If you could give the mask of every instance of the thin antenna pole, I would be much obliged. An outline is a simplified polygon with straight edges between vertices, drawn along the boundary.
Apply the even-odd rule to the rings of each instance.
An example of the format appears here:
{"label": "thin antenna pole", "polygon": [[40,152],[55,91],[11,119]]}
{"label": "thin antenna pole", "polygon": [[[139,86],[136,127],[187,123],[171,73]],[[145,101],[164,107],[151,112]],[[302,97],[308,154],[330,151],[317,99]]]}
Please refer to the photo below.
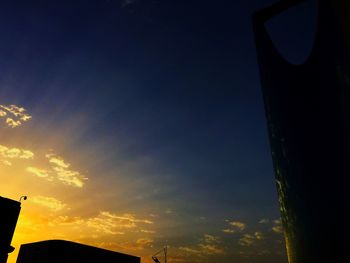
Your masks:
{"label": "thin antenna pole", "polygon": [[167,263],[167,244],[164,248],[165,261],[163,262]]}

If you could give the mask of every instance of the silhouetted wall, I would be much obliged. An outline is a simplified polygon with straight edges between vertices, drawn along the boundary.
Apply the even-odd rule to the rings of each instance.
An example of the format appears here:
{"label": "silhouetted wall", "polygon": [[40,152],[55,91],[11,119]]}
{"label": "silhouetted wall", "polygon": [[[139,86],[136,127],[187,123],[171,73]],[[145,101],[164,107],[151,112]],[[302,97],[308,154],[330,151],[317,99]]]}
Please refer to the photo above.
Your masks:
{"label": "silhouetted wall", "polygon": [[44,241],[26,244],[21,245],[18,257],[16,263],[64,263],[91,262],[109,263],[107,262],[120,263],[140,263],[140,258],[138,257],[90,246],[68,241],[60,240],[47,240],[49,241]]}
{"label": "silhouetted wall", "polygon": [[10,253],[15,249],[11,245],[12,238],[14,233],[17,222],[21,207],[19,202],[6,198],[0,196],[0,263],[6,263],[9,252]]}
{"label": "silhouetted wall", "polygon": [[350,1],[338,0],[319,0],[316,36],[312,52],[306,62],[301,65],[290,64],[278,52],[265,28],[265,21],[301,1],[282,1],[254,14],[253,22],[264,101],[281,214],[285,235],[289,263],[348,262],[347,248],[349,232],[347,211],[348,205],[348,179],[350,175],[350,67],[349,58],[350,28]]}

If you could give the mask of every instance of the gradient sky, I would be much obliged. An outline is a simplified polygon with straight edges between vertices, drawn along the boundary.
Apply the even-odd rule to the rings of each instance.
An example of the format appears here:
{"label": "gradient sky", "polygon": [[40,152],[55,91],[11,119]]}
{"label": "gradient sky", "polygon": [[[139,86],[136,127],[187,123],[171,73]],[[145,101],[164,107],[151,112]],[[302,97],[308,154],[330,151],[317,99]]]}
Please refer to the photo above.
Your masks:
{"label": "gradient sky", "polygon": [[[16,250],[9,258],[10,263],[15,262],[20,244],[49,239],[66,239],[140,256],[143,263],[151,262],[150,256],[168,243],[169,248],[169,262],[217,262],[286,263],[286,259],[261,93],[251,23],[251,13],[276,1],[260,0],[234,1],[131,0],[59,1],[1,1],[0,3],[0,195],[18,200],[21,195],[28,195],[28,200],[22,204],[22,210],[13,241]],[[285,57],[294,63],[302,63],[312,47],[315,13],[314,2],[302,5],[271,21],[268,26],[275,43]]]}

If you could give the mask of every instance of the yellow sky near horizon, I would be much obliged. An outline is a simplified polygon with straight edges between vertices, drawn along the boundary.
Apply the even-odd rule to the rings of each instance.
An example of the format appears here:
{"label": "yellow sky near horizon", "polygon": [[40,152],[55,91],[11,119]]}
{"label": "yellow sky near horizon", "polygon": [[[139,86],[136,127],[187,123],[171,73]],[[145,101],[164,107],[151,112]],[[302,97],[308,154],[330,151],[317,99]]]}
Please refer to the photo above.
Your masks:
{"label": "yellow sky near horizon", "polygon": [[[143,176],[143,168],[154,161],[146,157],[135,160],[125,160],[122,167],[115,164],[111,167],[104,167],[106,155],[103,146],[90,141],[80,148],[73,141],[83,133],[85,120],[78,118],[77,122],[69,118],[67,125],[62,126],[42,125],[30,125],[34,118],[24,108],[14,105],[0,105],[0,181],[0,195],[17,201],[21,195],[27,195],[28,199],[22,202],[22,209],[12,243],[16,250],[9,255],[8,263],[15,263],[21,244],[53,239],[64,239],[142,257],[142,263],[152,263],[151,256],[167,242],[169,246],[169,255],[168,262],[210,262],[213,257],[225,257],[230,251],[230,246],[234,243],[228,238],[236,235],[237,256],[268,255],[271,251],[259,247],[264,245],[266,234],[261,231],[252,230],[243,222],[222,219],[221,227],[214,224],[217,229],[216,233],[211,231],[212,227],[202,214],[190,219],[176,213],[177,207],[171,207],[163,200],[149,200],[147,195],[152,195],[152,191],[158,191],[155,181]],[[276,220],[261,219],[257,224],[266,228],[269,232],[265,233],[280,235],[282,231],[280,222]],[[118,149],[114,151],[118,157]],[[103,141],[105,146],[109,141]]]}

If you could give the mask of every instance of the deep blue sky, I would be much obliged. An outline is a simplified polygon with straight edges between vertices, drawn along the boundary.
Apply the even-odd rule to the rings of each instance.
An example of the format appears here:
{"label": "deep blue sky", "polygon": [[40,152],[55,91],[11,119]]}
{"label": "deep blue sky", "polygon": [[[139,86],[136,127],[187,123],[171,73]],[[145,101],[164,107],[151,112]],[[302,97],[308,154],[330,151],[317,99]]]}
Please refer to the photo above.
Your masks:
{"label": "deep blue sky", "polygon": [[[256,223],[262,218],[277,219],[279,215],[272,167],[251,24],[251,13],[274,2],[265,0],[227,1],[138,0],[132,1],[2,1],[0,5],[0,103],[21,105],[34,115],[33,122],[41,118],[44,127],[36,132],[36,137],[45,137],[48,127],[63,127],[78,117],[85,120],[79,135],[67,140],[71,147],[88,151],[92,141],[105,154],[100,163],[106,169],[112,169],[140,159],[151,158],[152,164],[142,164],[143,174],[137,175],[150,180],[149,187],[163,186],[153,195],[143,194],[146,203],[162,200],[169,207],[173,206],[187,214],[199,214],[212,219],[213,226],[225,219]],[[276,44],[286,58],[294,62],[302,62],[311,49],[314,29],[314,6],[308,2],[269,23],[269,29]],[[37,124],[29,124],[32,130]]]}

